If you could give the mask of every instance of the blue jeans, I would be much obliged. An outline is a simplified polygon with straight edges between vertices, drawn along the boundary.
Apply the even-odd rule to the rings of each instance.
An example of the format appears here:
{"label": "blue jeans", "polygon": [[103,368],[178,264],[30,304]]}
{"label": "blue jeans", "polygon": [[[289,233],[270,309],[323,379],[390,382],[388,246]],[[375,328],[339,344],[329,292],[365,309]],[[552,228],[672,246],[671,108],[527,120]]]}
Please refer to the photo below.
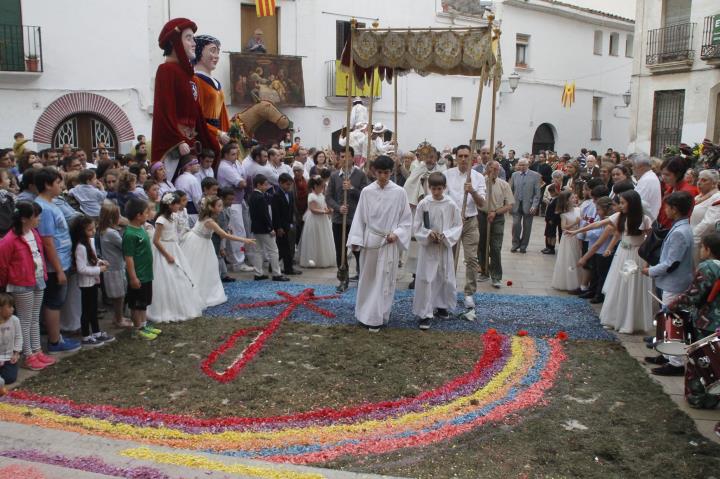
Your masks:
{"label": "blue jeans", "polygon": [[18,363],[12,364],[7,360],[0,368],[0,387],[2,387],[6,384],[10,384],[14,383],[17,379],[18,371]]}

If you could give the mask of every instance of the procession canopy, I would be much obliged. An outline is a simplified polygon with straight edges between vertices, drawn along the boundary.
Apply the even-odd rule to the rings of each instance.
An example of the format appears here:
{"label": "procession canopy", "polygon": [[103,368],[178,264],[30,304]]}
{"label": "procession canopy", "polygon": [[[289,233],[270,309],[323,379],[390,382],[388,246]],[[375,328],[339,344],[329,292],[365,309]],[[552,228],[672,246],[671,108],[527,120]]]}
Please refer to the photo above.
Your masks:
{"label": "procession canopy", "polygon": [[480,77],[485,84],[493,78],[497,51],[493,51],[493,32],[490,26],[483,27],[435,29],[386,29],[354,28],[348,42],[343,50],[342,65],[347,69],[350,65],[350,47],[352,51],[352,60],[355,81],[360,85],[370,81],[372,71],[376,69],[382,79],[392,80],[395,73],[402,74],[412,71],[422,75],[433,73],[444,75],[462,75]]}

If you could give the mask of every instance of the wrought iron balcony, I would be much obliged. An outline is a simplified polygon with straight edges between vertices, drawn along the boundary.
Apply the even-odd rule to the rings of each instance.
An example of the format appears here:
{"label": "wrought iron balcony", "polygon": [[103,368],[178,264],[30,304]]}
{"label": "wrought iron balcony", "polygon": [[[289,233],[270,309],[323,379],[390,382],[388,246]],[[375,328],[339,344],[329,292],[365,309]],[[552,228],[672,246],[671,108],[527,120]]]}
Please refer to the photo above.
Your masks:
{"label": "wrought iron balcony", "polygon": [[695,23],[684,23],[648,31],[646,63],[649,66],[659,65],[671,63],[676,63],[691,64],[694,58],[694,53],[692,45],[693,41],[693,37],[696,25]]}
{"label": "wrought iron balcony", "polygon": [[43,72],[42,42],[41,39],[41,30],[39,26],[16,25],[0,24],[0,71],[15,72]]}
{"label": "wrought iron balcony", "polygon": [[720,15],[716,15],[714,16],[709,16],[704,18],[704,25],[700,58],[711,63],[720,63]]}
{"label": "wrought iron balcony", "polygon": [[593,141],[602,139],[601,133],[602,129],[602,120],[591,120],[591,140]]}

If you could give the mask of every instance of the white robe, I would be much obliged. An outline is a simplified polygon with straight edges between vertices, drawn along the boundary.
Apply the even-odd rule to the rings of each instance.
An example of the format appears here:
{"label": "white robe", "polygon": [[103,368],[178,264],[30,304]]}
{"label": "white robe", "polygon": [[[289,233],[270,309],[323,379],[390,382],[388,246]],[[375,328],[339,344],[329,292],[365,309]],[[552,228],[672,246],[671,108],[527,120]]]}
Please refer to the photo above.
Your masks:
{"label": "white robe", "polygon": [[[367,152],[367,134],[359,130],[355,130],[350,132],[350,147],[352,147],[354,151],[355,156],[359,156],[364,158]],[[338,142],[341,147],[345,147],[346,143],[345,137],[340,136]]]}
{"label": "white robe", "polygon": [[[415,295],[413,301],[413,314],[421,318],[431,318],[435,308],[452,309],[456,303],[456,282],[452,247],[457,243],[462,233],[463,227],[460,210],[452,199],[444,195],[442,200],[438,201],[429,196],[420,201],[415,212],[413,224],[413,232],[418,244],[418,264],[415,283]],[[441,243],[433,243],[429,237],[431,231],[441,232],[446,236]],[[426,228],[423,222],[424,212],[428,212],[430,229]]]}
{"label": "white robe", "polygon": [[[412,218],[405,190],[391,181],[382,189],[375,181],[362,190],[349,233],[347,247],[357,246],[361,247],[360,258],[360,273],[355,311],[356,319],[365,325],[376,327],[388,323],[393,302],[400,252],[408,249],[410,241]],[[386,243],[385,237],[392,232],[398,239],[393,243]]]}
{"label": "white robe", "polygon": [[355,128],[359,123],[363,123],[367,124],[369,120],[369,115],[367,107],[359,103],[352,106],[351,113],[349,129],[351,130]]}

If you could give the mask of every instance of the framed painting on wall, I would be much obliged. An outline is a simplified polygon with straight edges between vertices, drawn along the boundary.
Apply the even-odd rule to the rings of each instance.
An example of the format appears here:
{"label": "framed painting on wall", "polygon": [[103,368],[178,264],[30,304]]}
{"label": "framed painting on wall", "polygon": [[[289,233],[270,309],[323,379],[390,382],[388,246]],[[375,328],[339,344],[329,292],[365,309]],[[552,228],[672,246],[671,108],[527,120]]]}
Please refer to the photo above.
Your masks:
{"label": "framed painting on wall", "polygon": [[305,106],[302,57],[258,54],[248,53],[230,53],[230,60],[231,67],[230,72],[233,87],[232,94],[232,102],[234,106],[242,107],[256,103],[262,100],[270,101],[278,107],[300,107]]}

